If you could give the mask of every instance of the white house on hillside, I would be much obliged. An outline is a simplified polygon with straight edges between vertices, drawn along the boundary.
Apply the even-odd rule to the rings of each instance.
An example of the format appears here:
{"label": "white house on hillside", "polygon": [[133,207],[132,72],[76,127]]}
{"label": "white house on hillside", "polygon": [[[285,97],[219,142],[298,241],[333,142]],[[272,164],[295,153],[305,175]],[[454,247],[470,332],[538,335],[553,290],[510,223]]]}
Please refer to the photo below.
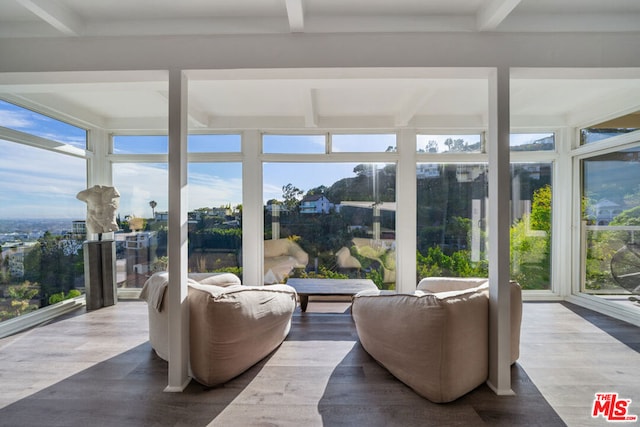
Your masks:
{"label": "white house on hillside", "polygon": [[304,214],[313,214],[315,213],[328,214],[330,210],[334,205],[323,195],[308,195],[303,198],[301,202],[300,208],[300,212]]}

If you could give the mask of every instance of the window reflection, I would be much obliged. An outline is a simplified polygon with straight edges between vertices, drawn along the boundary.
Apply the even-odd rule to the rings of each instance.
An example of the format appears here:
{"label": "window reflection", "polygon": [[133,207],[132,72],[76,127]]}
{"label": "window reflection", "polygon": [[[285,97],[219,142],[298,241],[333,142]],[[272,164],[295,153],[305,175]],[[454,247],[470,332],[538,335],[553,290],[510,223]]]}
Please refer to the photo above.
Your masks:
{"label": "window reflection", "polygon": [[374,281],[379,288],[395,289],[396,260],[395,255],[395,211],[396,165],[387,163],[264,163],[265,235],[264,251],[265,255],[265,283],[283,282],[290,277],[368,278]]}
{"label": "window reflection", "polygon": [[599,155],[582,161],[582,209],[584,232],[585,257],[583,261],[585,279],[581,291],[593,294],[624,294],[640,292],[637,288],[640,283],[640,255],[635,255],[640,238],[640,145],[632,148]]}

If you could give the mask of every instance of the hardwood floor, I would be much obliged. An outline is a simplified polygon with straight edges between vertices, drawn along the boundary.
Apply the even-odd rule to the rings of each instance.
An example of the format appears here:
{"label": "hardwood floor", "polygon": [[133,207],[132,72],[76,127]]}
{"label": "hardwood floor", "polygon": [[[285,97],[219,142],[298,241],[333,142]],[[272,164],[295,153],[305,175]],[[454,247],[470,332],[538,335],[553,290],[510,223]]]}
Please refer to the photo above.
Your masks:
{"label": "hardwood floor", "polygon": [[[193,381],[184,393],[166,393],[167,363],[156,357],[148,344],[146,306],[143,302],[123,301],[114,306],[74,316],[0,340],[0,426],[11,426],[406,426],[504,426],[605,425],[603,418],[592,420],[589,412],[593,399],[590,381],[602,391],[618,391],[622,397],[633,399],[632,412],[640,414],[638,389],[640,368],[638,352],[622,343],[562,303],[525,304],[525,322],[521,360],[512,369],[514,396],[498,397],[484,385],[450,404],[434,404],[418,396],[378,365],[360,346],[346,303],[311,302],[307,313],[296,312],[291,333],[281,347],[247,372],[221,387],[208,389]],[[589,361],[609,360],[605,370],[622,373],[615,383],[587,366]],[[638,328],[620,322],[612,327],[637,344]],[[590,342],[602,354],[595,355],[588,347]]]}
{"label": "hardwood floor", "polygon": [[609,424],[603,417],[592,418],[591,413],[596,393],[615,392],[620,398],[631,399],[630,414],[640,416],[640,328],[568,303],[526,303],[524,306],[520,364],[551,405],[567,424],[573,426],[601,426]]}

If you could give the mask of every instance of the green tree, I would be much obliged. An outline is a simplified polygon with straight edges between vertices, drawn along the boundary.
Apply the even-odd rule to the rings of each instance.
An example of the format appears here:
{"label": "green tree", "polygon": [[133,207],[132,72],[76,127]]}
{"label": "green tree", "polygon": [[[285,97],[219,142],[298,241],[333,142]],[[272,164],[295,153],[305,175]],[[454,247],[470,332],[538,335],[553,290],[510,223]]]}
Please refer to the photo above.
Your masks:
{"label": "green tree", "polygon": [[327,192],[327,187],[324,185],[320,185],[320,186],[313,188],[308,191],[307,190],[307,195],[318,195],[325,194],[326,190]]}
{"label": "green tree", "polygon": [[534,191],[533,196],[530,220],[531,229],[549,232],[551,231],[551,210],[552,194],[550,185],[546,185]]}
{"label": "green tree", "polygon": [[21,285],[11,286],[7,289],[8,298],[10,302],[10,309],[0,311],[0,320],[6,320],[10,318],[16,317],[28,312],[36,310],[39,306],[35,304],[31,304],[31,302],[38,294],[38,284],[25,281]]}
{"label": "green tree", "polygon": [[[525,216],[511,226],[510,233],[511,277],[519,282],[524,289],[544,289],[548,287],[550,280],[551,246],[551,206],[552,194],[550,185],[546,185],[533,192],[531,215]],[[530,230],[538,230],[544,233],[531,233],[527,226],[528,221]]]}
{"label": "green tree", "polygon": [[640,206],[636,206],[636,207],[626,210],[621,213],[614,218],[610,223],[610,225],[633,225],[635,226],[640,225]]}
{"label": "green tree", "polygon": [[284,204],[289,211],[292,212],[296,211],[300,203],[300,199],[304,192],[290,183],[282,187]]}
{"label": "green tree", "polygon": [[38,245],[25,256],[25,279],[40,283],[40,292],[41,306],[48,305],[50,295],[60,292],[67,292],[75,287],[76,281],[80,279],[82,272],[81,266],[83,258],[82,248],[72,244],[60,236],[55,236],[47,231],[38,241]]}
{"label": "green tree", "polygon": [[157,205],[157,202],[153,200],[149,202],[149,204],[152,209],[152,218],[155,218],[155,209]]}

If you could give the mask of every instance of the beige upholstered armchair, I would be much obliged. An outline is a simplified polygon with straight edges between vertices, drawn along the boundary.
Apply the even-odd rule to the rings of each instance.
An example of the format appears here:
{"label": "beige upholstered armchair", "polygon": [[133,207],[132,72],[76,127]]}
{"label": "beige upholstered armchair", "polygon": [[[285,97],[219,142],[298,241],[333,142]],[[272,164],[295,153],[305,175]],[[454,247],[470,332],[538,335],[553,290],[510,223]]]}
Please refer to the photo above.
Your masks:
{"label": "beige upholstered armchair", "polygon": [[[433,402],[449,402],[467,393],[486,381],[488,377],[489,331],[489,304],[487,279],[461,279],[433,278],[421,282],[415,292],[410,294],[398,294],[388,291],[364,291],[356,294],[353,301],[352,313],[360,341],[364,349],[392,374],[422,396]],[[512,322],[518,322],[512,328],[512,335],[517,334],[517,340],[512,339],[512,363],[518,356],[521,311],[520,286],[512,282],[512,297],[519,300],[513,306]]]}
{"label": "beige upholstered armchair", "polygon": [[[296,292],[292,287],[285,285],[261,286],[242,286],[237,276],[229,273],[215,274],[190,274],[188,289],[190,369],[193,378],[207,386],[215,386],[226,382],[250,368],[278,347],[289,333],[292,315],[296,306]],[[168,360],[168,313],[165,295],[168,284],[168,272],[159,272],[150,277],[145,284],[141,293],[141,298],[147,300],[149,316],[149,333],[151,345],[160,358]]]}

